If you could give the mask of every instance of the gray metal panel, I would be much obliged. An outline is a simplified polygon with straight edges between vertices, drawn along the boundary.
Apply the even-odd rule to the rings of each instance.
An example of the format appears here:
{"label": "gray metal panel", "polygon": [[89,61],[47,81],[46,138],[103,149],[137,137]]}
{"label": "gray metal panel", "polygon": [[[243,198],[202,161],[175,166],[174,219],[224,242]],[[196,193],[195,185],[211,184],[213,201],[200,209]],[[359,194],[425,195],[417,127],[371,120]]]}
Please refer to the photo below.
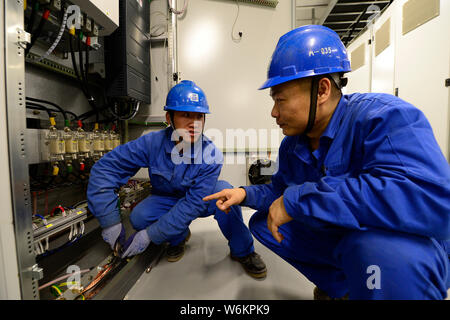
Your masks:
{"label": "gray metal panel", "polygon": [[[6,109],[5,72],[5,61],[4,50],[0,50],[0,180],[2,192],[0,194],[0,200],[2,204],[2,209],[0,212],[0,300],[13,299],[20,299],[20,289],[17,260],[15,245],[14,227],[11,201],[10,178],[8,153],[7,132]],[[4,1],[0,5],[0,43],[4,44]]]}
{"label": "gray metal panel", "polygon": [[34,279],[32,270],[35,263],[35,255],[33,249],[30,196],[27,158],[25,144],[26,113],[25,108],[25,68],[24,51],[18,42],[19,32],[24,29],[24,5],[23,0],[5,1],[5,68],[7,108],[8,137],[12,195],[15,235],[22,299],[38,299],[37,281]]}

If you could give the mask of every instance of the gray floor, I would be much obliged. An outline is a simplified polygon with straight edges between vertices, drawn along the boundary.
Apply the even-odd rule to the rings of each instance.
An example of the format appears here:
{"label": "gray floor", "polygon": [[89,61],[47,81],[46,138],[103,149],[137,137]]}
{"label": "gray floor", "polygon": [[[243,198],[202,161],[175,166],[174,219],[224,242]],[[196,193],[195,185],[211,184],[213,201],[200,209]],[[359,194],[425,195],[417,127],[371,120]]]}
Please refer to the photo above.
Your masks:
{"label": "gray floor", "polygon": [[[188,243],[184,257],[179,262],[169,263],[163,258],[155,268],[148,274],[144,273],[128,294],[125,299],[136,300],[144,299],[167,300],[173,299],[188,300],[206,300],[281,299],[313,299],[312,293],[314,285],[295,269],[255,240],[255,250],[263,257],[268,269],[268,274],[265,280],[255,280],[246,274],[240,265],[229,258],[229,251],[226,240],[221,233],[217,224],[213,217],[209,217],[195,220],[190,227],[192,235]],[[243,213],[244,219],[247,223],[253,211],[244,208]]]}
{"label": "gray floor", "polygon": [[[157,266],[149,273],[144,273],[129,292],[124,299],[137,300],[172,300],[215,300],[290,299],[309,300],[313,298],[312,292],[314,285],[295,269],[255,240],[255,250],[263,257],[268,269],[267,279],[261,280],[255,280],[246,274],[238,263],[230,259],[228,246],[213,217],[194,220],[190,227],[192,235],[188,243],[184,257],[180,261],[173,263],[167,262],[163,257]],[[246,224],[254,211],[243,207],[243,216]]]}

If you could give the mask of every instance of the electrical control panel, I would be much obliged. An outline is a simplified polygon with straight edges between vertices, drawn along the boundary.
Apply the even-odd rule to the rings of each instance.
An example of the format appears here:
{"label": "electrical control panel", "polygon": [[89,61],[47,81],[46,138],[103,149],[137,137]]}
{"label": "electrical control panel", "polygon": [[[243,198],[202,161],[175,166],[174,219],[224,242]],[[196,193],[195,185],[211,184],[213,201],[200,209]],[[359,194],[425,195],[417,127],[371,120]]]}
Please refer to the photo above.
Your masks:
{"label": "electrical control panel", "polygon": [[[21,299],[54,299],[62,296],[67,287],[44,286],[66,272],[67,268],[76,265],[82,266],[86,263],[97,266],[111,253],[111,249],[102,239],[100,226],[88,206],[87,191],[92,167],[107,154],[122,144],[128,142],[128,125],[126,121],[134,118],[139,111],[139,103],[129,98],[119,100],[106,94],[105,62],[108,52],[104,49],[105,37],[115,32],[119,27],[119,0],[29,0],[25,1],[7,1],[0,7],[0,39],[4,44],[0,60],[4,67],[0,81],[5,90],[0,96],[0,106],[5,113],[5,132],[0,145],[9,157],[5,163],[10,172],[10,180],[2,185],[2,189],[11,191],[11,207],[6,216],[0,216],[2,221],[13,221],[10,243],[15,243],[15,257],[9,260],[17,262],[17,282]],[[114,190],[119,212],[125,218],[138,203],[151,193],[150,179],[141,180],[130,179],[127,183]],[[90,291],[88,297],[95,297],[94,291]],[[150,23],[148,11],[146,23]],[[89,257],[87,263],[82,259]]]}

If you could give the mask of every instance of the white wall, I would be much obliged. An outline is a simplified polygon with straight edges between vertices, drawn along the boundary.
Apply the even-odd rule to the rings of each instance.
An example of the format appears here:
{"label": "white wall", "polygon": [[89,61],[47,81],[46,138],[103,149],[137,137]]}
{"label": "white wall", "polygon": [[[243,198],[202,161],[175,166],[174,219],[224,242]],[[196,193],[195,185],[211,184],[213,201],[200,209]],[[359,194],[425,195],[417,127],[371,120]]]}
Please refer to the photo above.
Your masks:
{"label": "white wall", "polygon": [[[234,160],[224,164],[220,178],[228,181],[235,186],[246,185],[247,177],[245,157],[250,152],[271,150],[270,159],[276,160],[278,148],[283,136],[275,121],[270,115],[273,103],[268,90],[260,91],[258,89],[266,79],[268,65],[279,38],[292,29],[292,0],[281,0],[276,8],[272,8],[245,3],[239,3],[239,15],[235,25],[234,38],[238,37],[238,32],[243,32],[241,41],[233,41],[231,34],[233,25],[238,12],[238,7],[235,1],[223,0],[190,0],[186,13],[177,18],[177,33],[178,69],[181,80],[194,80],[205,92],[212,112],[207,117],[205,131],[211,133],[214,128],[216,135],[209,135],[220,149],[224,151],[226,157],[234,156]],[[242,129],[244,134],[249,135],[253,129],[258,133],[257,146],[251,145],[249,138],[244,145],[226,138],[227,129]],[[157,87],[153,80],[152,85],[152,105],[150,109],[150,116],[161,116],[166,92]],[[163,58],[161,48],[154,48],[153,53],[153,62],[155,73],[164,73],[166,62]],[[151,10],[163,10],[165,0],[153,0]],[[184,0],[178,0],[177,7],[179,11],[183,6]],[[154,14],[152,25],[162,17]],[[267,130],[267,137],[261,134],[258,130]]]}
{"label": "white wall", "polygon": [[[268,64],[280,36],[292,29],[292,2],[287,0],[280,1],[276,9],[250,4],[240,3],[239,16],[235,26],[235,38],[239,31],[243,32],[242,40],[238,42],[233,41],[231,37],[232,27],[239,9],[235,1],[217,0],[196,0],[189,2],[189,6],[186,14],[178,20],[178,60],[181,79],[190,79],[195,81],[206,93],[212,114],[207,117],[206,129],[211,128],[218,128],[224,135],[226,129],[279,129],[270,113],[273,105],[268,90],[258,91],[258,87],[266,80]],[[280,130],[279,138],[280,142],[282,138]],[[274,146],[280,146],[277,141]],[[184,0],[179,2],[180,7]]]}

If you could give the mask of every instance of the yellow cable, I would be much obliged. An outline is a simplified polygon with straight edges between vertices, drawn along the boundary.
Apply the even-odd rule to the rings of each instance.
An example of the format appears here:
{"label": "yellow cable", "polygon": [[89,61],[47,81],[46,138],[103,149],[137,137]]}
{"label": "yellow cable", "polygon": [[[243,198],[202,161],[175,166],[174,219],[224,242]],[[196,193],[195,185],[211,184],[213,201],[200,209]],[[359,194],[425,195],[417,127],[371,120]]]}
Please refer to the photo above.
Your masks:
{"label": "yellow cable", "polygon": [[51,288],[55,290],[58,294],[59,295],[58,297],[62,295],[62,293],[59,287],[55,285],[51,286]]}
{"label": "yellow cable", "polygon": [[74,285],[78,285],[79,283],[75,281],[71,282],[65,282],[60,284],[59,286],[65,286]]}
{"label": "yellow cable", "polygon": [[52,126],[56,126],[55,118],[54,117],[50,117],[50,122]]}

